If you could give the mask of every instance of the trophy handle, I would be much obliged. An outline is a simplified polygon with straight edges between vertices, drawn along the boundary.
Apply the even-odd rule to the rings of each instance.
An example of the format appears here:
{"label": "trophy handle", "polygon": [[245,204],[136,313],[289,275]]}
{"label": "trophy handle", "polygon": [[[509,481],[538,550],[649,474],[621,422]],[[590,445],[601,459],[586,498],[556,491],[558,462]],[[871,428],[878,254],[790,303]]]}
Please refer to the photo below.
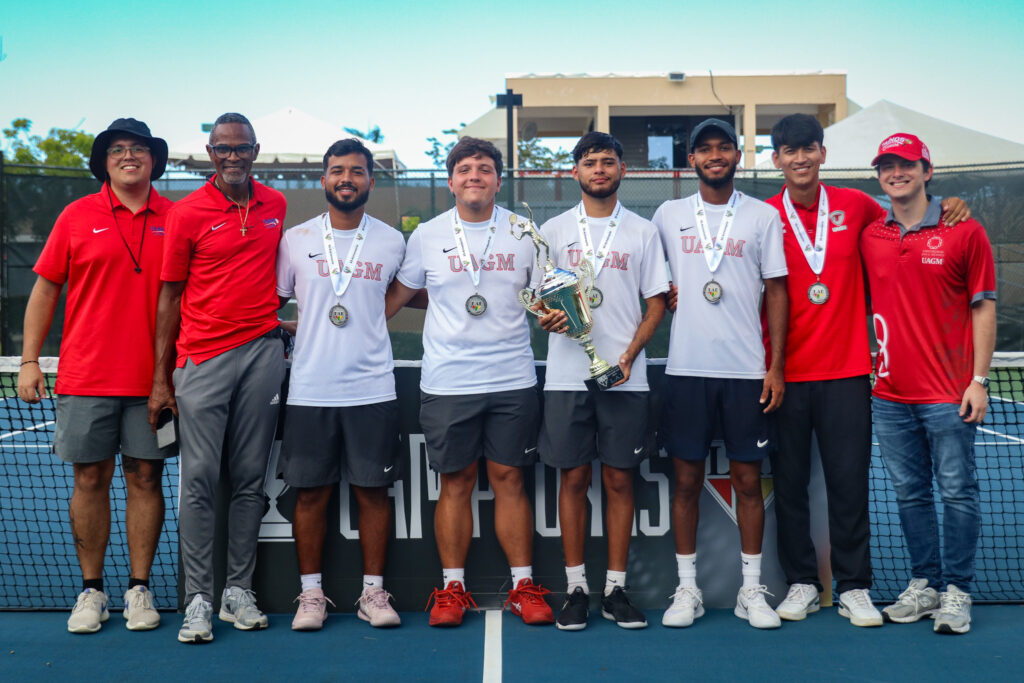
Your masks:
{"label": "trophy handle", "polygon": [[534,306],[541,301],[533,290],[527,289],[521,289],[518,295],[519,301],[526,311],[538,318],[542,318],[545,313],[535,310]]}
{"label": "trophy handle", "polygon": [[585,294],[589,296],[595,284],[595,279],[593,267],[588,259],[584,258],[581,261],[579,269],[580,270],[581,282]]}
{"label": "trophy handle", "polygon": [[[511,236],[520,241],[525,235],[529,234],[535,248],[537,265],[547,270],[547,264],[552,264],[550,257],[550,246],[537,230],[533,218],[532,211],[527,203],[524,201],[520,203],[526,208],[529,215],[528,223],[517,222],[518,216],[515,214],[509,215]],[[541,256],[541,244],[544,248],[544,257]]]}

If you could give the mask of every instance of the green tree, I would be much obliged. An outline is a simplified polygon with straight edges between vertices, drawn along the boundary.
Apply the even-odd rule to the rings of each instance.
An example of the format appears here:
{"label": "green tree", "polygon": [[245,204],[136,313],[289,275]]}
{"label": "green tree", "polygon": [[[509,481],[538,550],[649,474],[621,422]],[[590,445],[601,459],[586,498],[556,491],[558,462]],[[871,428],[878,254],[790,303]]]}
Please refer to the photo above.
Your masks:
{"label": "green tree", "polygon": [[568,168],[573,165],[572,153],[560,147],[556,151],[540,144],[539,138],[532,138],[527,140],[519,139],[517,149],[520,169],[551,169]]}
{"label": "green tree", "polygon": [[448,154],[458,141],[457,133],[459,129],[465,127],[466,123],[462,122],[457,128],[444,129],[441,133],[443,137],[452,137],[453,139],[443,141],[437,137],[428,137],[427,141],[432,146],[427,150],[426,155],[431,158],[437,168],[444,168]]}
{"label": "green tree", "polygon": [[[81,131],[57,128],[51,128],[46,137],[31,134],[32,122],[26,118],[17,118],[12,121],[10,128],[2,129],[5,156],[9,163],[75,169],[87,169],[89,155],[95,136]],[[32,172],[26,169],[11,169],[11,172]],[[87,170],[70,175],[88,175]]]}
{"label": "green tree", "polygon": [[352,127],[345,127],[344,130],[349,133],[368,141],[375,143],[382,143],[385,138],[379,125],[375,125],[364,132]]}

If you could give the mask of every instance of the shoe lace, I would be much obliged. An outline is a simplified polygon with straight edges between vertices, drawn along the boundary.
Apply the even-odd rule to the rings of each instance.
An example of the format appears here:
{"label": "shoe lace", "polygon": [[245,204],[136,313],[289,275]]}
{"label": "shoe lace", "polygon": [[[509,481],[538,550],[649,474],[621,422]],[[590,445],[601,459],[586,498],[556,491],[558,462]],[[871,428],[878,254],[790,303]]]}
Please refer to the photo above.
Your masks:
{"label": "shoe lace", "polygon": [[759,596],[769,596],[774,597],[773,593],[769,592],[766,585],[759,585],[755,586],[742,587],[741,592],[745,598],[749,601],[757,600]]}
{"label": "shoe lace", "polygon": [[525,583],[518,588],[511,590],[508,597],[503,606],[503,609],[516,600],[533,604],[545,603],[543,596],[551,592],[542,585],[530,583]]}
{"label": "shoe lace", "polygon": [[256,600],[254,591],[250,589],[243,589],[237,588],[232,590],[231,595],[236,604],[235,613],[239,612],[243,610],[253,610],[258,611],[256,604]]}
{"label": "shoe lace", "polygon": [[128,594],[128,601],[126,606],[132,611],[138,609],[152,608],[152,601],[151,594],[148,590],[144,591],[140,590],[131,590]]}
{"label": "shoe lace", "polygon": [[677,601],[689,599],[691,605],[694,600],[699,604],[703,604],[702,596],[699,590],[693,587],[687,586],[679,586],[676,590],[670,597],[675,605],[676,600]]}
{"label": "shoe lace", "polygon": [[440,589],[435,589],[428,599],[425,611],[429,610],[432,602],[440,609],[459,607],[467,610],[471,606],[476,609],[477,605],[473,599],[470,592],[462,590]]}
{"label": "shoe lace", "polygon": [[354,604],[359,605],[362,603],[374,609],[386,609],[390,606],[389,602],[393,596],[388,592],[382,589],[378,589],[365,592]]}
{"label": "shoe lace", "polygon": [[844,600],[856,609],[866,609],[872,606],[869,596],[868,591],[864,589],[854,589],[844,593]]}
{"label": "shoe lace", "polygon": [[922,599],[925,593],[923,589],[920,589],[915,586],[911,585],[900,594],[898,598],[898,603],[910,606],[917,610],[921,605]]}
{"label": "shoe lace", "polygon": [[789,601],[797,602],[803,605],[813,598],[817,596],[817,589],[813,586],[806,584],[793,584],[790,587],[784,602]]}
{"label": "shoe lace", "polygon": [[102,601],[99,596],[99,592],[90,590],[80,593],[72,610],[72,613],[76,613],[84,609],[90,608],[94,608],[102,610]]}
{"label": "shoe lace", "polygon": [[330,599],[325,596],[317,597],[304,591],[292,601],[299,603],[299,610],[303,612],[319,613],[321,609],[320,601],[322,600],[334,606],[336,606]]}
{"label": "shoe lace", "polygon": [[959,591],[955,592],[951,591],[945,591],[940,596],[940,613],[958,613],[964,611],[969,603],[969,595]]}
{"label": "shoe lace", "polygon": [[[198,621],[206,621],[207,619],[205,615],[207,604],[206,602],[200,599],[195,599],[187,606],[185,614],[185,621],[190,625],[191,625]],[[212,606],[210,610],[212,614]]]}

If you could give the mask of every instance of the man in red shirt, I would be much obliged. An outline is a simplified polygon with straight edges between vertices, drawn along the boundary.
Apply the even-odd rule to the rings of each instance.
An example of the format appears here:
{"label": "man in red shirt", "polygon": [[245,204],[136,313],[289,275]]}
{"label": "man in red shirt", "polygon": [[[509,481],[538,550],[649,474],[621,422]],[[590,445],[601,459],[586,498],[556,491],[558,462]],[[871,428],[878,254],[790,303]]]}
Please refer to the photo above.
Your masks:
{"label": "man in red shirt", "polygon": [[[861,191],[822,185],[818,170],[825,160],[824,133],[818,119],[802,113],[784,117],[772,128],[773,161],[787,181],[782,192],[766,201],[782,214],[790,305],[786,357],[786,399],[777,414],[778,448],[772,455],[779,560],[790,588],[776,611],[785,620],[800,620],[819,609],[820,582],[815,549],[811,538],[808,493],[812,431],[818,441],[828,501],[830,558],[839,598],[839,612],[857,626],[881,626],[882,617],[872,603],[868,501],[871,434],[869,337],[866,328],[865,288],[858,240],[863,229],[886,214],[877,202]],[[961,199],[946,199],[957,215],[948,219],[954,225],[967,211]]]}
{"label": "man in red shirt", "polygon": [[[914,578],[895,604],[884,609],[890,621],[906,623],[934,614],[934,632],[965,634],[970,628],[970,589],[980,525],[979,489],[975,473],[974,438],[988,407],[988,374],[995,343],[995,271],[991,247],[983,227],[972,219],[952,227],[943,220],[938,199],[927,194],[926,185],[933,175],[929,150],[914,134],[898,133],[883,141],[872,164],[877,167],[880,185],[892,201],[892,209],[863,232],[859,241],[868,277],[878,350],[872,407],[880,448],[894,487]],[[933,490],[933,475],[943,502],[943,527],[941,551]]]}
{"label": "man in red shirt", "polygon": [[124,598],[124,614],[129,630],[150,630],[160,623],[147,582],[165,513],[161,482],[164,459],[177,453],[173,445],[161,449],[147,424],[146,405],[153,373],[153,338],[166,217],[172,203],[150,186],[164,172],[168,153],[166,141],[152,136],[146,124],[131,118],[118,119],[94,139],[88,166],[103,185],[100,191],[69,204],[59,217],[33,270],[39,275],[27,304],[18,392],[21,400],[38,404],[46,395],[46,383],[37,360],[65,282],[68,289],[57,383],[55,454],[74,468],[74,486],[69,508],[72,535],[83,578],[83,587],[67,624],[70,633],[95,633],[109,616],[102,575],[110,528],[109,490],[115,468],[115,456],[120,451],[126,486],[126,527],[130,558],[129,588]]}
{"label": "man in red shirt", "polygon": [[[266,628],[268,619],[256,606],[252,583],[259,528],[264,511],[264,479],[277,420],[284,369],[283,350],[278,332],[275,261],[286,210],[284,195],[251,179],[250,171],[260,149],[250,122],[240,114],[227,113],[215,120],[207,150],[216,172],[203,186],[179,202],[169,216],[156,327],[155,368],[148,412],[151,425],[166,408],[179,414],[182,461],[179,523],[187,609],[178,640],[194,644],[212,640],[214,501],[223,458],[227,459],[231,490],[229,508],[226,586],[218,616],[241,630]],[[169,372],[173,363],[173,390]]]}

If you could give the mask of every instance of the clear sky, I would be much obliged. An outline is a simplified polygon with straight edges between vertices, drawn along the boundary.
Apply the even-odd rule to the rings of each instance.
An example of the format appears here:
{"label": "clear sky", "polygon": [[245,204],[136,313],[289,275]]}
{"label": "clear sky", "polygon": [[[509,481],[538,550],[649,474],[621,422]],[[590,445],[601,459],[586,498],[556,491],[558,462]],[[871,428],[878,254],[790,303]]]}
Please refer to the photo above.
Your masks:
{"label": "clear sky", "polygon": [[136,116],[173,146],[200,134],[200,125],[229,110],[255,118],[292,105],[326,121],[363,129],[377,123],[408,167],[428,167],[426,138],[490,110],[488,96],[503,90],[505,73],[642,71],[839,70],[847,72],[848,97],[865,107],[883,98],[947,121],[1024,143],[1024,36],[1020,31],[1024,0],[995,0],[985,3],[908,0],[898,3],[876,0],[841,3],[803,2],[693,2],[650,0],[629,3],[600,1],[434,2],[361,1],[281,2],[219,0],[140,3],[36,0],[0,10],[0,35],[6,59],[0,62],[0,126],[19,116],[31,119],[36,134],[55,126],[98,132],[119,116]]}

